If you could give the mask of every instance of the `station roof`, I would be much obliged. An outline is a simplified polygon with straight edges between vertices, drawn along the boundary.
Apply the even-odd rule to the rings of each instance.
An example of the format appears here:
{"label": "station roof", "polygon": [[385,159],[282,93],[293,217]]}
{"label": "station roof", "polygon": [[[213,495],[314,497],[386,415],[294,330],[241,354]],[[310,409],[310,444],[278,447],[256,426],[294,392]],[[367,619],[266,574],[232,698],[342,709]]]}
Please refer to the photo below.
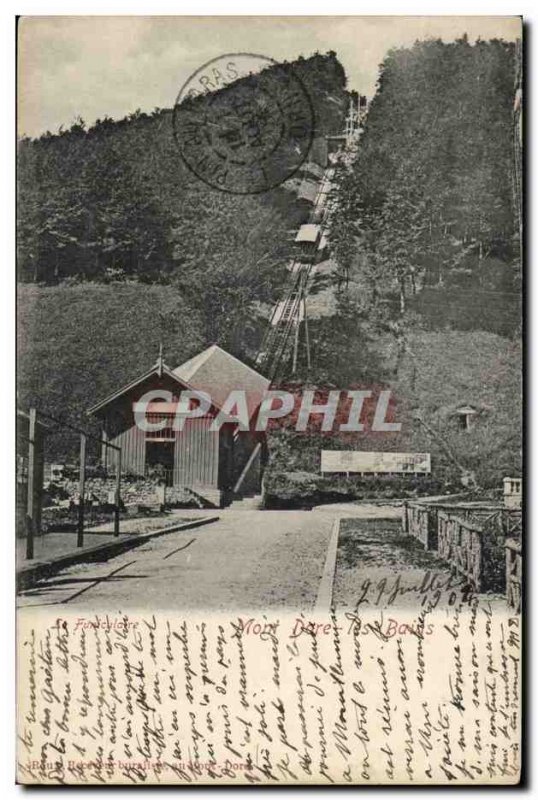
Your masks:
{"label": "station roof", "polygon": [[301,183],[298,192],[298,199],[307,201],[313,203],[316,197],[317,191],[317,187],[316,183],[305,178]]}
{"label": "station roof", "polygon": [[219,410],[232,390],[243,390],[246,395],[247,409],[251,418],[261,401],[266,390],[270,384],[269,380],[218,346],[214,344],[172,370],[160,358],[152,368],[117,390],[101,401],[95,404],[87,412],[93,414],[101,411],[129,391],[148,380],[165,376],[176,382],[181,389],[189,389],[206,392],[211,398],[213,405]]}
{"label": "station roof", "polygon": [[305,242],[314,243],[317,241],[320,231],[320,226],[313,224],[305,224],[300,227],[294,242]]}
{"label": "station roof", "polygon": [[182,389],[192,389],[194,388],[179,379],[161,359],[149,369],[149,370],[133,379],[133,380],[122,386],[100,401],[91,406],[87,411],[89,415],[98,414],[117,400],[130,391],[150,380],[157,378],[161,379],[164,376],[175,382]]}
{"label": "station roof", "polygon": [[309,161],[302,165],[301,171],[304,173],[309,173],[317,177],[317,178],[321,178],[324,173],[324,169],[320,165],[313,161]]}
{"label": "station roof", "polygon": [[187,382],[197,390],[207,392],[217,406],[221,407],[232,390],[243,390],[246,394],[247,406],[250,418],[260,403],[265,392],[270,385],[270,381],[253,369],[226,351],[214,344],[173,370],[174,375],[182,381]]}

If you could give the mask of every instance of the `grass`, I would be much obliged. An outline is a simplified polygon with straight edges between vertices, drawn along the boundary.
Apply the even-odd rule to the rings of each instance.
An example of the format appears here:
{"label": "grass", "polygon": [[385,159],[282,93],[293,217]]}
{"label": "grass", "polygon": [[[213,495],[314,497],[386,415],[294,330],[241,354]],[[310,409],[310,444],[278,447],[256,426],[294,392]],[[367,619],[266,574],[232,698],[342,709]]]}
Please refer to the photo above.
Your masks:
{"label": "grass", "polygon": [[393,569],[404,569],[408,567],[430,569],[446,569],[446,564],[430,552],[424,550],[423,546],[414,538],[402,533],[401,522],[397,520],[350,520],[342,520],[338,548],[339,555],[345,567],[353,567],[358,564]]}

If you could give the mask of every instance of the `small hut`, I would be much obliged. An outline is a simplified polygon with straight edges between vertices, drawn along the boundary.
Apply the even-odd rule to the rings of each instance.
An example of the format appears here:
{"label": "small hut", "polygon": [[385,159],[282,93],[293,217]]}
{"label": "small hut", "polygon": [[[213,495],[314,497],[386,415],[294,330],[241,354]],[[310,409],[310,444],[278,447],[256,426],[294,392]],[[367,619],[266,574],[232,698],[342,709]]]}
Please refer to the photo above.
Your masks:
{"label": "small hut", "polygon": [[[88,413],[101,419],[103,439],[121,448],[122,471],[138,476],[158,475],[168,486],[190,491],[212,505],[219,506],[232,496],[243,496],[260,491],[266,448],[264,434],[252,430],[240,430],[239,422],[226,422],[217,430],[211,430],[211,424],[232,391],[241,390],[245,392],[249,421],[253,419],[269,383],[266,378],[218,346],[213,345],[174,369],[168,368],[161,356],[151,368],[91,407]],[[178,403],[183,390],[202,392],[211,397],[211,408],[202,416],[186,419],[181,430],[174,425]],[[153,391],[153,398],[147,407],[146,417],[150,423],[161,423],[161,430],[144,430],[135,422],[135,411],[138,404],[148,391]],[[114,459],[118,456],[111,448],[103,447],[102,459]]]}
{"label": "small hut", "polygon": [[464,405],[457,407],[453,413],[453,417],[457,420],[457,424],[460,429],[467,431],[471,430],[479,413],[479,409],[472,405]]}

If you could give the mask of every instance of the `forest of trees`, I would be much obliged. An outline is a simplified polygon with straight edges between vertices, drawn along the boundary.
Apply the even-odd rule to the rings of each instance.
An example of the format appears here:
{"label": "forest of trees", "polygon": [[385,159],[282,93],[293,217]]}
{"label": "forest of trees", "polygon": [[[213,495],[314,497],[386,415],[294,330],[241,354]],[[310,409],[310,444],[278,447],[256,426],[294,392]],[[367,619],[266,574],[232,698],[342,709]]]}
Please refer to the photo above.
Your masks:
{"label": "forest of trees", "polygon": [[[377,91],[370,104],[354,164],[338,166],[331,242],[342,279],[335,316],[310,323],[313,366],[309,380],[349,386],[353,381],[385,382],[397,399],[402,432],[385,443],[358,434],[356,448],[432,452],[437,491],[455,491],[461,477],[435,437],[428,436],[414,418],[418,416],[449,442],[454,459],[475,475],[481,486],[496,487],[504,474],[518,474],[521,467],[521,259],[516,198],[514,194],[514,104],[517,69],[515,44],[498,41],[469,43],[465,37],[449,45],[434,39],[389,52],[381,65]],[[317,475],[321,440],[287,436],[275,442],[268,479],[275,493],[299,503],[320,491],[353,495],[361,490],[355,481],[344,487],[340,478],[322,479]],[[481,423],[470,433],[456,430],[451,412],[461,403],[475,403],[482,411]],[[347,446],[333,436],[331,446]]]}
{"label": "forest of trees", "polygon": [[[349,276],[335,292],[337,313],[310,321],[312,367],[307,373],[305,360],[295,378],[317,384],[343,387],[366,381],[391,386],[408,408],[401,449],[436,449],[411,422],[417,407],[434,426],[439,408],[480,399],[488,424],[455,443],[457,456],[471,470],[487,464],[487,482],[493,486],[506,471],[515,472],[521,456],[518,445],[520,366],[517,332],[520,315],[520,251],[512,197],[515,47],[500,41],[469,43],[465,38],[452,44],[428,41],[388,53],[381,67],[377,93],[371,102],[355,164],[337,169],[336,208],[329,240],[340,272]],[[88,425],[84,409],[153,363],[162,341],[166,361],[174,367],[214,341],[248,362],[257,349],[265,319],[261,310],[278,297],[297,224],[296,180],[259,196],[234,196],[214,190],[197,180],[181,162],[173,137],[171,111],[157,109],[151,114],[136,112],[121,121],[106,119],[87,127],[81,120],[62,132],[20,141],[18,197],[19,335],[19,401],[24,408],[34,405]],[[348,101],[345,74],[334,53],[293,62],[314,100],[318,135],[340,132]],[[319,452],[319,442],[283,447],[271,456],[275,473],[312,468],[307,452]]]}
{"label": "forest of trees", "polygon": [[[370,105],[358,157],[351,172],[342,172],[339,189],[340,212],[333,236],[339,261],[361,282],[362,299],[366,285],[373,306],[385,305],[392,317],[413,308],[433,318],[447,311],[446,304],[467,305],[473,315],[480,297],[502,295],[501,309],[513,311],[510,298],[520,291],[521,277],[518,229],[514,213],[513,180],[514,176],[513,117],[516,69],[515,44],[502,41],[479,41],[472,45],[465,37],[448,45],[439,40],[417,42],[412,48],[389,51],[381,66],[377,92]],[[477,318],[469,320],[468,327],[481,327]]]}
{"label": "forest of trees", "polygon": [[[162,342],[167,363],[174,367],[215,341],[244,360],[255,354],[265,320],[257,311],[262,303],[274,301],[287,274],[286,267],[297,222],[296,180],[262,195],[242,196],[227,195],[200,182],[183,164],[174,140],[171,109],[157,109],[152,113],[135,112],[120,121],[105,118],[88,127],[81,119],[65,130],[19,141],[18,176],[18,402],[23,409],[32,405],[88,427],[91,423],[84,414],[89,405],[153,364]],[[291,64],[313,99],[317,137],[340,130],[347,106],[346,77],[334,53],[301,59]],[[50,437],[59,458],[67,455],[57,435]]]}
{"label": "forest of trees", "polygon": [[[253,302],[271,300],[282,279],[293,222],[294,195],[284,187],[257,196],[233,196],[204,185],[184,166],[174,140],[171,110],[156,109],[151,115],[137,111],[119,121],[105,118],[88,127],[81,118],[67,129],[20,141],[18,168],[18,280],[45,285],[82,281],[115,282],[123,280],[172,284],[206,322],[205,338],[230,343],[250,313]],[[346,107],[345,74],[334,53],[299,60],[288,66],[300,76],[314,103],[316,136],[339,130]]]}

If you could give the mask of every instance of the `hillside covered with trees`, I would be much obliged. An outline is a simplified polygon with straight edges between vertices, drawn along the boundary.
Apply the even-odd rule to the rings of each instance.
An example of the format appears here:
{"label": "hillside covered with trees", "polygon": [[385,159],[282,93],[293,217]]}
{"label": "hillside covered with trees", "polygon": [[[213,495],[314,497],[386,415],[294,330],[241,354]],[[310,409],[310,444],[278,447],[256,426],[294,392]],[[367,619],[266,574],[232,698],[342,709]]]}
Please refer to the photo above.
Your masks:
{"label": "hillside covered with trees", "polygon": [[[254,272],[258,261],[286,241],[280,226],[289,224],[286,215],[277,211],[288,212],[286,190],[239,197],[214,190],[195,177],[182,161],[174,138],[171,109],[156,109],[150,115],[139,110],[118,121],[106,118],[88,127],[81,119],[55,135],[48,132],[35,140],[25,138],[20,142],[18,191],[19,207],[19,278],[24,282],[55,284],[64,279],[103,280],[134,278],[147,282],[164,282],[180,277],[185,284],[199,277],[197,263],[203,261],[202,277],[215,270],[206,259],[226,260],[230,252]],[[299,76],[314,106],[315,138],[340,131],[346,108],[345,74],[334,53],[318,55],[286,65]],[[205,103],[204,96],[195,102]]]}
{"label": "hillside covered with trees", "polygon": [[[369,304],[387,318],[415,309],[428,324],[442,327],[447,324],[465,329],[491,327],[503,334],[517,329],[521,282],[520,245],[514,210],[514,104],[516,68],[515,44],[502,41],[479,41],[472,46],[465,37],[448,45],[439,40],[417,42],[412,48],[390,51],[381,65],[377,92],[371,103],[359,153],[352,170],[341,175],[339,193],[340,211],[333,235],[337,257],[360,286],[362,302],[367,292]],[[483,307],[494,310],[489,316]]]}
{"label": "hillside covered with trees", "polygon": [[[251,196],[234,196],[211,188],[194,176],[182,161],[174,139],[171,109],[156,109],[151,115],[137,111],[121,121],[105,118],[88,127],[82,119],[56,134],[47,133],[36,140],[22,139],[19,149],[18,206],[18,265],[20,282],[47,286],[84,281],[112,283],[122,281],[174,284],[187,304],[203,316],[205,339],[230,346],[239,340],[243,325],[248,323],[253,300],[271,301],[283,278],[289,247],[289,233],[294,229],[295,199],[291,181],[272,191]],[[340,130],[346,107],[345,74],[334,53],[301,59],[289,66],[301,79],[313,102],[317,137]]]}
{"label": "hillside covered with trees", "polygon": [[[472,473],[481,487],[499,487],[502,476],[521,472],[521,262],[514,161],[514,104],[517,63],[515,44],[500,41],[469,43],[465,37],[451,44],[431,40],[389,52],[381,65],[376,96],[371,100],[355,163],[338,167],[335,197],[338,207],[331,233],[333,255],[344,278],[337,293],[336,315],[311,322],[313,381],[348,387],[354,381],[381,382],[393,391],[403,431],[397,436],[357,434],[353,443],[313,435],[308,445],[288,431],[275,444],[269,483],[281,497],[286,492],[280,472],[286,467],[293,472],[288,500],[362,493],[356,481],[319,477],[319,454],[321,447],[430,452],[436,468],[432,491],[452,491],[460,486],[461,471]],[[459,428],[456,408],[470,405],[477,410],[477,424],[465,432]]]}
{"label": "hillside covered with trees", "polygon": [[[265,320],[258,315],[260,304],[272,303],[280,294],[297,219],[297,181],[291,180],[269,192],[248,196],[227,195],[199,181],[182,162],[174,137],[171,109],[155,109],[153,113],[137,111],[118,121],[105,118],[88,127],[82,119],[55,134],[48,132],[36,139],[23,138],[18,145],[18,345],[19,363],[18,400],[23,408],[33,405],[88,426],[85,410],[95,401],[152,364],[162,341],[166,361],[174,367],[214,341],[247,360],[256,350]],[[314,139],[340,130],[347,106],[346,77],[335,53],[300,59],[285,67],[298,74],[312,100],[315,119]],[[55,441],[57,456],[65,459],[70,451]]]}
{"label": "hillside covered with trees", "polygon": [[[456,459],[485,485],[497,486],[501,474],[518,472],[521,458],[520,243],[514,212],[513,168],[515,45],[499,41],[470,43],[464,38],[457,42],[426,41],[386,54],[353,166],[338,166],[330,246],[341,277],[334,283],[335,313],[311,321],[312,369],[297,376],[312,385],[350,387],[369,382],[393,388],[404,425],[399,440],[369,442],[364,436],[352,445],[363,449],[430,450],[440,466],[435,489],[457,486],[458,471],[443,449],[415,421],[417,415],[452,444]],[[162,340],[166,362],[174,366],[214,341],[248,362],[258,348],[267,309],[280,295],[298,219],[295,180],[253,197],[224,194],[199,182],[182,163],[173,140],[171,110],[156,109],[152,114],[136,112],[119,122],[104,118],[88,128],[81,119],[65,131],[19,142],[19,400],[82,422],[87,406],[154,362]],[[333,52],[293,62],[315,103],[316,136],[340,132],[348,101],[345,73]],[[296,437],[287,430],[273,441],[270,481],[285,484],[291,470],[299,475],[299,497],[319,470],[320,437]],[[454,428],[453,411],[460,404],[476,404],[481,423],[465,435]],[[351,446],[334,440],[331,447]]]}

